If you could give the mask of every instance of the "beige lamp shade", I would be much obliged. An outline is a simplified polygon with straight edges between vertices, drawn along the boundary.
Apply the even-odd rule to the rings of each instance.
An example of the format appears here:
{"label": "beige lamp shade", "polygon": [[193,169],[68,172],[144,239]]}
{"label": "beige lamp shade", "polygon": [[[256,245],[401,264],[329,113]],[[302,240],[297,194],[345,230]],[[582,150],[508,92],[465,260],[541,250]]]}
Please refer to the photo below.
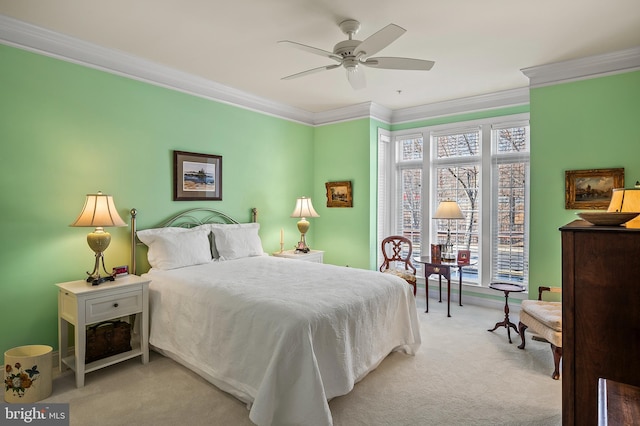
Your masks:
{"label": "beige lamp shade", "polygon": [[112,196],[99,192],[95,194],[87,194],[84,206],[79,216],[70,226],[77,227],[99,227],[126,226],[126,224],[121,218],[117,212]]}
{"label": "beige lamp shade", "polygon": [[[640,212],[640,188],[619,188],[613,190],[612,198],[609,206],[607,210],[609,212]],[[625,227],[634,228],[640,228],[640,215],[632,220],[626,223]]]}
{"label": "beige lamp shade", "polygon": [[299,218],[308,217],[320,217],[313,207],[311,199],[305,196],[297,198],[296,205],[292,214],[291,213],[291,217],[301,217]]}
{"label": "beige lamp shade", "polygon": [[464,215],[463,215],[459,206],[457,202],[453,200],[443,200],[439,205],[433,217],[435,219],[464,219]]}

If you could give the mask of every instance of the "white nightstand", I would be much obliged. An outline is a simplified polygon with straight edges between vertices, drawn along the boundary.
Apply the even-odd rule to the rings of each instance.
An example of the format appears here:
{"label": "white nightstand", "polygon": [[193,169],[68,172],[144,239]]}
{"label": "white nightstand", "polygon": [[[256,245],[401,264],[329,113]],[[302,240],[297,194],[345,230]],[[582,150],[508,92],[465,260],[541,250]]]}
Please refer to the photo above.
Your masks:
{"label": "white nightstand", "polygon": [[[135,275],[128,275],[111,282],[105,282],[95,287],[83,280],[56,284],[59,288],[58,298],[59,358],[59,365],[61,373],[66,366],[75,371],[77,388],[84,387],[84,374],[141,355],[143,365],[149,361],[148,335],[149,331],[148,290],[149,281]],[[134,329],[132,333],[132,350],[95,361],[85,365],[86,343],[86,325],[135,314]],[[74,324],[74,355],[69,355],[68,324]]]}
{"label": "white nightstand", "polygon": [[311,250],[307,253],[298,253],[294,250],[285,250],[287,251],[273,253],[273,256],[306,261],[319,263],[323,263],[323,257],[324,251],[316,250]]}

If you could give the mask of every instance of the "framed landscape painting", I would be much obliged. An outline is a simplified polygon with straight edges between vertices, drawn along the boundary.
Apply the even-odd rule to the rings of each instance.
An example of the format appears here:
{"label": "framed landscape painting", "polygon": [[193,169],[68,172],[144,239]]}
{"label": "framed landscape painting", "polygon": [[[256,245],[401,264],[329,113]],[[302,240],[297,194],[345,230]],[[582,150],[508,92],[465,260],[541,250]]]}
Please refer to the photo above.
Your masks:
{"label": "framed landscape painting", "polygon": [[565,171],[565,209],[579,209],[606,210],[610,203],[614,188],[624,188],[624,168],[613,168],[609,169],[571,170]]}
{"label": "framed landscape painting", "polygon": [[342,181],[340,182],[329,182],[325,183],[326,191],[327,203],[327,207],[352,207],[352,194],[351,181]]}
{"label": "framed landscape painting", "polygon": [[174,194],[173,201],[206,200],[222,200],[222,156],[178,151],[174,151]]}

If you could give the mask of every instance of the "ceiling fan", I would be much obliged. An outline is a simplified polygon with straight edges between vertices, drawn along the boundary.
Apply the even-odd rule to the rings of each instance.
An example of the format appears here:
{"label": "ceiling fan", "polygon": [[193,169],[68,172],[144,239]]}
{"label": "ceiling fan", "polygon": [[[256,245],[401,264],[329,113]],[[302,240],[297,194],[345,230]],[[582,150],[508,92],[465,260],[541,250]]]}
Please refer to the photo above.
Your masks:
{"label": "ceiling fan", "polygon": [[342,41],[336,44],[331,52],[291,41],[278,41],[279,44],[286,45],[334,60],[338,63],[311,69],[284,77],[283,80],[294,79],[321,71],[334,69],[342,66],[346,69],[348,81],[354,89],[358,90],[364,88],[366,84],[362,66],[385,69],[429,71],[435,62],[427,60],[395,57],[371,57],[400,37],[406,30],[394,24],[390,24],[362,41],[353,39],[354,35],[359,31],[360,25],[359,21],[348,19],[339,24],[340,29],[348,36],[348,40]]}

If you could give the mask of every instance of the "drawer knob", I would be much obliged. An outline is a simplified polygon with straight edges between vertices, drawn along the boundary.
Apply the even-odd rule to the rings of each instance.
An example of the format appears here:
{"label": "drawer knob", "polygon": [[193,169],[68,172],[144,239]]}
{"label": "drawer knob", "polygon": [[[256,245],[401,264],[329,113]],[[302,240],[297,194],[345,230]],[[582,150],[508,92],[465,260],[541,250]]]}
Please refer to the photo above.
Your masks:
{"label": "drawer knob", "polygon": [[116,308],[120,305],[118,303],[114,303],[113,306],[115,308]]}

